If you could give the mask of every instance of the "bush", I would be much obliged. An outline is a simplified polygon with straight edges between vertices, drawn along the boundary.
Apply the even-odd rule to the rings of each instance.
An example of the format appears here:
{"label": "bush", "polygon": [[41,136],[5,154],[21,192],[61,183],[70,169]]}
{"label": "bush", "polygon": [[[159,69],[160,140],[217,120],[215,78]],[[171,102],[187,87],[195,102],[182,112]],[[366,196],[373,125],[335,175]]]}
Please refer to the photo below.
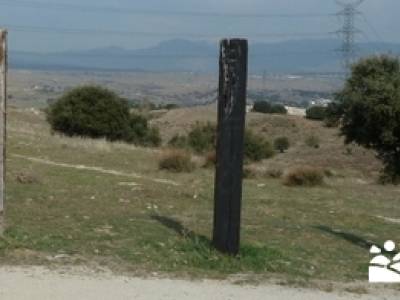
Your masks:
{"label": "bush", "polygon": [[271,108],[271,112],[269,113],[276,114],[287,114],[288,111],[287,110],[284,105],[278,104],[273,104]]}
{"label": "bush", "polygon": [[204,124],[196,123],[195,125],[189,133],[187,139],[189,147],[193,149],[197,153],[202,154],[208,151],[215,149],[216,143],[216,126],[210,123]]}
{"label": "bush", "polygon": [[266,101],[256,101],[253,106],[253,111],[256,112],[263,113],[267,113],[274,114],[272,113],[281,114],[287,114],[287,110],[286,109],[283,105],[277,104],[272,104]]}
{"label": "bush", "polygon": [[289,149],[290,143],[289,144],[289,139],[286,137],[279,137],[274,140],[274,145],[275,149],[281,152],[282,153],[284,153],[285,150]]}
{"label": "bush", "polygon": [[168,143],[169,146],[175,148],[187,148],[188,146],[188,144],[187,137],[183,136],[181,136],[177,134],[172,137]]}
{"label": "bush", "polygon": [[265,101],[256,101],[253,106],[253,110],[254,112],[265,113],[269,113],[271,109],[271,104],[269,102]]}
{"label": "bush", "polygon": [[272,145],[266,140],[262,136],[254,134],[251,130],[246,130],[244,140],[244,154],[245,160],[252,161],[258,161],[272,157],[274,155],[274,151]]}
{"label": "bush", "polygon": [[160,109],[164,109],[171,110],[179,108],[179,105],[177,104],[172,103],[168,104],[164,105],[165,106],[160,105]]}
{"label": "bush", "polygon": [[289,171],[284,177],[284,184],[288,186],[316,186],[324,184],[324,172],[320,169],[312,167],[299,167]]}
{"label": "bush", "polygon": [[129,124],[130,129],[127,135],[126,141],[128,142],[145,146],[159,146],[161,143],[161,139],[160,134],[158,128],[154,127],[148,127],[148,119],[141,115],[137,114],[131,114]]}
{"label": "bush", "polygon": [[306,117],[307,119],[316,120],[324,120],[327,116],[327,108],[322,106],[315,106],[308,108],[306,111]]}
{"label": "bush", "polygon": [[273,168],[271,169],[267,169],[265,172],[265,176],[271,178],[278,179],[276,178],[281,178],[283,174],[283,171],[280,169]]}
{"label": "bush", "polygon": [[259,176],[259,172],[258,171],[255,167],[251,166],[244,166],[243,171],[243,178],[248,179],[253,179],[258,177]]}
{"label": "bush", "polygon": [[[216,136],[216,127],[210,123],[205,124],[197,123],[195,125],[189,133],[187,137],[176,135],[169,141],[169,145],[176,148],[189,148],[198,154],[207,154],[208,158],[205,160],[213,159],[215,164]],[[257,161],[271,157],[275,154],[272,145],[266,140],[262,136],[254,134],[251,130],[246,130],[244,138],[244,154],[245,160],[252,161]],[[213,156],[210,155],[214,152]]]}
{"label": "bush", "polygon": [[191,155],[187,151],[176,149],[171,149],[162,154],[159,163],[159,168],[162,170],[166,170],[177,173],[182,172],[189,172],[193,171],[194,167],[195,167],[191,159]]}
{"label": "bush", "polygon": [[305,143],[306,145],[312,148],[316,148],[316,149],[320,147],[320,140],[317,136],[313,135],[306,137]]}
{"label": "bush", "polygon": [[126,101],[121,100],[116,94],[106,89],[95,86],[86,86],[74,89],[68,92],[50,106],[48,110],[47,118],[53,130],[64,134],[68,136],[84,136],[94,138],[100,138],[104,137],[110,140],[121,140],[125,138],[128,131],[130,118],[128,105]]}
{"label": "bush", "polygon": [[207,153],[205,157],[205,163],[204,167],[212,167],[216,165],[216,152],[217,151],[213,150]]}
{"label": "bush", "polygon": [[130,115],[128,102],[120,98],[113,92],[104,88],[96,86],[84,86],[73,89],[65,94],[55,102],[50,105],[47,111],[47,119],[51,126],[52,130],[62,133],[68,136],[78,136],[94,138],[105,138],[111,141],[120,140],[135,144],[157,146],[161,143],[161,138],[157,129],[149,127],[147,119],[139,115]]}

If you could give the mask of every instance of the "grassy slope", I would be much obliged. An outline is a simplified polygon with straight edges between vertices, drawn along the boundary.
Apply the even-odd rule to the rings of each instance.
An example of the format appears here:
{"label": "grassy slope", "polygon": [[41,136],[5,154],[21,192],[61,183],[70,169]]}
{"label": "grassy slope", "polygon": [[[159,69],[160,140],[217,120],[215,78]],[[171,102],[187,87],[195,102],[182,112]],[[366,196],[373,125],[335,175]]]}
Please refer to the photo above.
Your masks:
{"label": "grassy slope", "polygon": [[[277,179],[254,179],[245,181],[243,201],[243,250],[241,259],[224,257],[209,249],[208,242],[212,225],[213,170],[199,169],[190,174],[169,174],[157,170],[157,152],[103,141],[89,141],[51,136],[42,115],[36,115],[31,112],[12,110],[9,119],[7,194],[6,208],[8,228],[4,239],[0,239],[0,260],[4,263],[94,263],[125,271],[149,271],[216,276],[238,273],[274,274],[297,279],[303,278],[345,281],[367,278],[369,255],[365,240],[381,244],[388,239],[396,239],[400,232],[398,225],[382,220],[379,216],[398,218],[400,214],[399,188],[391,186],[384,187],[374,183],[379,165],[370,154],[355,148],[353,155],[347,155],[335,131],[321,128],[319,124],[297,118],[251,115],[248,123],[258,128],[269,136],[287,134],[294,145],[289,152],[262,163],[265,168],[272,166],[285,169],[290,164],[316,164],[331,168],[340,175],[327,180],[326,186],[315,188],[287,188]],[[51,165],[30,161],[17,155],[45,159],[59,163],[101,167],[105,169],[142,174],[143,178],[106,174],[88,170]],[[323,141],[321,150],[311,149],[303,145],[304,128],[319,135]],[[19,174],[31,175],[34,183],[22,183],[17,178]],[[180,185],[156,183],[153,178],[173,180]],[[163,125],[163,133],[168,137],[170,128]],[[166,115],[156,122],[163,123],[170,116]],[[137,186],[123,184],[135,182]]]}

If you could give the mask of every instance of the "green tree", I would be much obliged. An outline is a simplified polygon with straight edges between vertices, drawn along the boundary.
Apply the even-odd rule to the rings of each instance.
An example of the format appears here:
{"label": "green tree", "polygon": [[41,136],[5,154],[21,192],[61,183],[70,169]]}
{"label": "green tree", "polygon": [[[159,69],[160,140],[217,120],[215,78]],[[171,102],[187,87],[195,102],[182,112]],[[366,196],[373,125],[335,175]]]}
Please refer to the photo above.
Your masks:
{"label": "green tree", "polygon": [[69,136],[84,136],[94,138],[100,138],[104,137],[110,140],[117,140],[124,139],[129,129],[129,124],[130,116],[127,102],[122,100],[113,92],[103,88],[95,86],[86,86],[74,89],[68,92],[50,106],[48,111],[47,118],[53,130],[57,131]]}
{"label": "green tree", "polygon": [[325,119],[327,115],[327,108],[322,106],[312,106],[306,110],[306,118],[308,119],[315,120],[319,120],[321,121]]}
{"label": "green tree", "polygon": [[398,59],[393,57],[392,56],[375,56],[364,59],[353,65],[351,77],[347,81],[344,88],[337,94],[336,99],[341,108],[337,110],[341,117],[341,132],[345,137],[346,144],[354,142],[367,148],[374,149],[384,164],[384,179],[396,183],[400,183],[400,63]]}
{"label": "green tree", "polygon": [[286,109],[283,105],[279,104],[271,104],[270,102],[261,100],[263,101],[256,101],[253,106],[253,111],[255,112],[273,114],[287,114],[287,110]]}
{"label": "green tree", "polygon": [[271,108],[271,112],[269,113],[276,114],[287,114],[287,110],[284,105],[280,104],[273,104]]}
{"label": "green tree", "polygon": [[149,127],[147,119],[139,115],[131,115],[129,111],[129,105],[127,101],[120,98],[113,92],[107,89],[97,86],[83,86],[74,89],[66,93],[60,98],[49,106],[47,113],[47,119],[54,131],[59,132],[68,136],[78,136],[94,138],[105,138],[111,141],[120,140],[141,145],[152,146],[156,146],[160,144],[161,140],[157,128]]}
{"label": "green tree", "polygon": [[274,140],[274,148],[284,154],[285,150],[289,149],[290,145],[289,139],[286,137],[279,137]]}
{"label": "green tree", "polygon": [[271,104],[269,102],[265,101],[256,101],[253,106],[253,110],[254,112],[265,113],[269,113],[271,110]]}

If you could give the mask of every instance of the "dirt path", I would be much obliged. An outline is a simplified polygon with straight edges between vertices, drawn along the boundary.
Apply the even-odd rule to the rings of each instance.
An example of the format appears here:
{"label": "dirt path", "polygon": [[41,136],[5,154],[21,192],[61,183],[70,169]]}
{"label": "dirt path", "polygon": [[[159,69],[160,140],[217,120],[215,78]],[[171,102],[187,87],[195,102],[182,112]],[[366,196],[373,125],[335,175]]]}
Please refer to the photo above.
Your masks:
{"label": "dirt path", "polygon": [[202,299],[207,300],[237,300],[241,299],[256,300],[287,300],[357,300],[385,300],[398,299],[394,292],[385,291],[385,296],[376,291],[376,295],[359,295],[344,293],[327,293],[319,291],[292,288],[270,285],[256,287],[233,285],[226,282],[212,281],[194,282],[178,280],[160,279],[143,279],[112,276],[111,274],[92,274],[78,270],[72,270],[61,272],[50,271],[39,267],[32,268],[2,267],[0,271],[0,299],[5,300],[45,300],[74,299],[94,300],[121,299],[150,300],[198,300]]}
{"label": "dirt path", "polygon": [[84,170],[93,171],[99,173],[113,175],[133,178],[138,179],[142,179],[150,181],[157,183],[176,186],[180,186],[177,182],[165,179],[149,178],[139,174],[135,173],[129,173],[116,170],[106,169],[99,167],[71,164],[56,162],[44,159],[34,157],[30,157],[16,154],[12,154],[13,157],[21,158],[33,162],[54,166],[66,168],[70,168],[80,170]]}

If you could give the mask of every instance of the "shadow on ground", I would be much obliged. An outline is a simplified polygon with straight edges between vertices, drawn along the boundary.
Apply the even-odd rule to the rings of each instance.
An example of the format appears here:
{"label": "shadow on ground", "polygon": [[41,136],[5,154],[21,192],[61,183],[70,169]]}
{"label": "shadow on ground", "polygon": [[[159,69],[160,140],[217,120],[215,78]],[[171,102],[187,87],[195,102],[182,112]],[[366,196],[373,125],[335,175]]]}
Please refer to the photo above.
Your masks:
{"label": "shadow on ground", "polygon": [[181,222],[176,220],[172,218],[167,217],[158,215],[151,215],[150,218],[158,222],[165,227],[174,231],[180,236],[191,240],[198,241],[206,242],[206,243],[211,245],[211,243],[210,239],[203,235],[196,234],[195,232],[185,227]]}
{"label": "shadow on ground", "polygon": [[381,249],[383,253],[385,252],[384,247],[372,241],[370,241],[358,235],[351,233],[331,228],[331,227],[323,225],[319,225],[315,226],[312,226],[313,228],[323,232],[334,236],[345,240],[355,245],[365,249],[369,251],[372,246],[375,246]]}

